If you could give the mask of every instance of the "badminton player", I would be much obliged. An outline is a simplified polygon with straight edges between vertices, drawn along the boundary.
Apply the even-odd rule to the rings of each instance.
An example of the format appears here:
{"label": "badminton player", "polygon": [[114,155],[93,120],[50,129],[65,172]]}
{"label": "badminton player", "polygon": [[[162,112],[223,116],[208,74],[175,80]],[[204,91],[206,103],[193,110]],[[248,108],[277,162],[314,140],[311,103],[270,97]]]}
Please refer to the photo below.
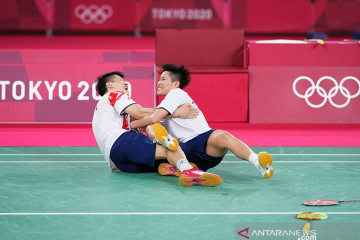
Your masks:
{"label": "badminton player", "polygon": [[[164,64],[162,67],[162,72],[157,85],[157,95],[165,96],[164,100],[157,107],[156,111],[151,115],[141,119],[132,122],[131,125],[134,128],[144,127],[161,121],[170,134],[180,141],[180,145],[190,162],[195,163],[201,170],[205,171],[216,166],[220,163],[227,152],[229,150],[240,159],[251,162],[261,173],[265,179],[269,178],[273,175],[274,171],[272,167],[273,158],[266,152],[262,152],[257,155],[244,143],[226,131],[217,129],[215,130],[210,128],[202,112],[199,109],[199,114],[195,119],[166,118],[166,116],[171,115],[177,107],[185,103],[190,103],[194,108],[198,108],[192,99],[183,89],[189,85],[191,79],[190,72],[183,66],[179,66],[172,64]],[[179,175],[178,170],[173,168],[167,164],[162,164],[163,171],[158,171],[164,175]]]}
{"label": "badminton player", "polygon": [[168,134],[165,128],[159,124],[155,125],[153,129],[157,142],[163,145],[155,144],[147,137],[140,133],[129,130],[129,114],[139,118],[144,117],[143,108],[128,96],[124,80],[124,74],[120,72],[110,72],[98,77],[97,82],[97,91],[101,97],[95,108],[92,123],[92,128],[98,145],[102,153],[113,171],[121,171],[133,173],[157,171],[155,160],[167,159],[170,164],[178,167],[181,171],[181,175],[179,180],[181,185],[188,186],[199,184],[206,186],[214,186],[219,185],[222,181],[221,177],[210,173],[206,173],[191,165],[189,163],[181,148],[177,148],[179,143]]}

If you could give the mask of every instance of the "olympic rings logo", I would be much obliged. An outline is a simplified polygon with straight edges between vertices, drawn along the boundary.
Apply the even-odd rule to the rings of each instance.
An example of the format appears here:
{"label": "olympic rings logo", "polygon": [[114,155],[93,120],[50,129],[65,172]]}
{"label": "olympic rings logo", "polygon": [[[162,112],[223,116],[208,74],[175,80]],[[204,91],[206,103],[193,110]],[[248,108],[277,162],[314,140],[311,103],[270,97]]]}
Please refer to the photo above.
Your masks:
{"label": "olympic rings logo", "polygon": [[[312,79],[306,76],[300,76],[294,80],[293,85],[293,90],[296,95],[301,98],[305,99],[305,101],[310,107],[315,108],[319,108],[325,105],[328,100],[331,105],[337,108],[343,108],[347,106],[352,98],[355,98],[360,95],[360,80],[352,76],[348,76],[343,78],[339,85],[333,77],[327,76],[322,77],[318,80],[316,85]],[[346,81],[353,80],[358,85],[359,89],[355,94],[350,94],[350,92],[347,88],[343,86]],[[296,88],[298,82],[303,80],[310,82],[311,86],[306,90],[304,94],[299,93]],[[315,104],[311,103],[309,99],[315,92],[319,95],[325,99],[319,104]],[[347,99],[345,103],[341,104],[336,104],[332,98],[339,93],[339,89],[342,95]],[[322,87],[320,85],[323,80],[329,80],[335,85],[328,92]]]}
{"label": "olympic rings logo", "polygon": [[90,24],[94,22],[97,24],[102,24],[113,15],[113,10],[111,6],[107,5],[103,5],[100,7],[96,5],[91,5],[88,7],[84,5],[79,5],[75,8],[74,12],[75,16],[80,19],[83,23],[88,24]]}

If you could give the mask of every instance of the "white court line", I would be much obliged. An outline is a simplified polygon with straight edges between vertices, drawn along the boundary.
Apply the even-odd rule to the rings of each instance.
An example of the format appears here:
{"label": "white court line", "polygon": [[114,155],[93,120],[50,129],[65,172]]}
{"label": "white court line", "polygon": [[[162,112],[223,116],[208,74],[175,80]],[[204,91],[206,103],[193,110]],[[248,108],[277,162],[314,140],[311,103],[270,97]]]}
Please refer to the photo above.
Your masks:
{"label": "white court line", "polygon": [[[20,156],[30,156],[28,157],[35,156],[102,156],[102,154],[76,154],[72,153],[64,154],[41,154],[38,153],[34,154],[0,154],[0,158],[2,156],[10,156],[8,157],[15,156],[13,157]],[[82,164],[87,163],[106,163],[106,161],[0,161],[0,163],[78,163]],[[297,160],[289,161],[275,161],[275,163],[360,163],[360,158],[359,161],[319,161],[317,160],[313,161],[307,160],[309,161],[301,161]],[[360,156],[360,154],[348,154],[344,153],[346,154],[270,154],[273,156]],[[246,164],[249,162],[245,161],[222,161],[222,163],[235,163]],[[234,154],[226,154],[226,156],[234,156]]]}
{"label": "white court line", "polygon": [[[304,161],[299,161],[296,160],[292,161],[276,161],[272,162],[275,164],[280,163],[360,163],[360,159],[359,161],[310,161],[312,160]],[[239,163],[246,164],[249,162],[245,161],[222,161],[222,163]]]}
{"label": "white court line", "polygon": [[[29,153],[31,154],[0,154],[0,156],[102,156],[102,154],[76,154],[72,153],[58,154],[49,154],[33,153],[35,154]],[[276,154],[270,153],[270,155],[275,156],[360,156],[360,154],[350,154],[346,153],[336,154],[299,154],[282,154],[284,153]],[[234,156],[234,154],[227,153],[226,156]]]}
{"label": "white court line", "polygon": [[[352,154],[344,153],[340,154],[339,152],[339,154],[333,153],[335,154],[299,154],[301,153],[297,154],[278,154],[268,153],[272,156],[360,156],[360,154]],[[226,154],[226,156],[234,156],[236,155],[232,154],[228,153],[230,154]]]}
{"label": "white court line", "polygon": [[102,156],[102,154],[0,154],[0,156]]}
{"label": "white court line", "polygon": [[103,161],[0,161],[0,163],[108,163],[105,160]]}
{"label": "white court line", "polygon": [[[59,212],[57,213],[0,213],[0,216],[35,216],[42,215],[46,216],[55,215],[296,215],[302,212],[71,212],[67,213],[63,212]],[[360,212],[325,212],[329,215],[360,215]]]}
{"label": "white court line", "polygon": [[[75,164],[102,163],[107,163],[105,160],[103,161],[0,161],[0,165],[2,163],[64,163]],[[359,161],[309,161],[298,161],[294,160],[296,161],[274,161],[274,164],[283,163],[360,163],[360,159]],[[222,163],[226,163],[243,164],[248,164],[248,162],[246,161],[222,161]]]}

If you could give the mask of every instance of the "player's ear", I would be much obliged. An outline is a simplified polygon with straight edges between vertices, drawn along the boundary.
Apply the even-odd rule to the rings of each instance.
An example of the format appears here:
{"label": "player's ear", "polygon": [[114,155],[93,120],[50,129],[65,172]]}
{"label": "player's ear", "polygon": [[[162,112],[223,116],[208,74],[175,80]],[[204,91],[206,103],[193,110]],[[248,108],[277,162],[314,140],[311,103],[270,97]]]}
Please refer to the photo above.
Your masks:
{"label": "player's ear", "polygon": [[175,81],[174,87],[175,86],[177,88],[179,88],[180,84],[180,81]]}
{"label": "player's ear", "polygon": [[109,80],[106,84],[106,86],[108,89],[112,89],[113,87],[113,83],[110,81]]}

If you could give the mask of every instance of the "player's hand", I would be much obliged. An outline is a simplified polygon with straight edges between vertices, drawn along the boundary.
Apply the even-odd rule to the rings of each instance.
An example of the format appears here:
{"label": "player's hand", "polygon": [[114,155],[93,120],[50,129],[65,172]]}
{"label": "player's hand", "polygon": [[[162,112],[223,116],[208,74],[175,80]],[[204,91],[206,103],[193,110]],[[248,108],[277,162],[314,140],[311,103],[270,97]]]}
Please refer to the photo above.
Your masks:
{"label": "player's hand", "polygon": [[196,118],[198,116],[199,112],[199,110],[195,108],[191,107],[191,105],[187,103],[188,104],[184,104],[177,108],[173,114],[172,113],[172,117],[175,117],[187,119]]}
{"label": "player's hand", "polygon": [[130,115],[130,122],[132,122],[139,119],[139,118],[133,115]]}
{"label": "player's hand", "polygon": [[136,129],[132,129],[137,133],[142,133],[142,134],[146,133],[146,132],[145,128],[134,128]]}

